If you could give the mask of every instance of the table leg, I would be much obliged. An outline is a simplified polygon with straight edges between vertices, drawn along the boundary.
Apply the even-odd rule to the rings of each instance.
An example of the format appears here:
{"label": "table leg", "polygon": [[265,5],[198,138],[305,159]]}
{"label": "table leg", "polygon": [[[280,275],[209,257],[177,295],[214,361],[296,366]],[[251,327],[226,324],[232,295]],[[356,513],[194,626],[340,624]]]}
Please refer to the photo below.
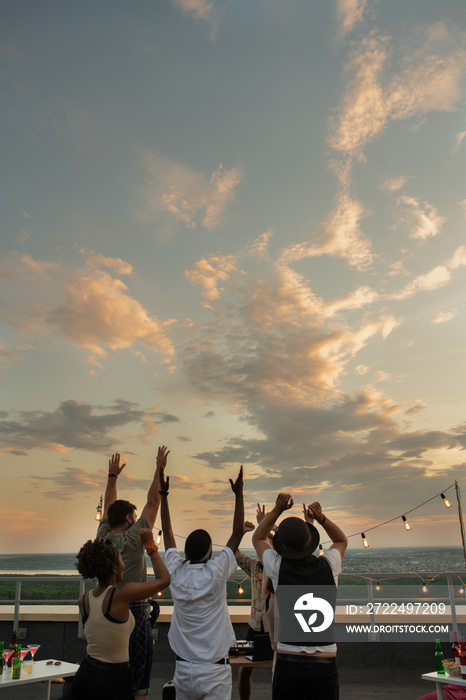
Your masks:
{"label": "table leg", "polygon": [[[47,680],[45,681],[44,692],[44,700],[50,700],[51,690],[51,680]],[[443,694],[442,697],[443,699]]]}
{"label": "table leg", "polygon": [[437,700],[444,700],[443,684],[441,683],[436,683],[437,696]]}

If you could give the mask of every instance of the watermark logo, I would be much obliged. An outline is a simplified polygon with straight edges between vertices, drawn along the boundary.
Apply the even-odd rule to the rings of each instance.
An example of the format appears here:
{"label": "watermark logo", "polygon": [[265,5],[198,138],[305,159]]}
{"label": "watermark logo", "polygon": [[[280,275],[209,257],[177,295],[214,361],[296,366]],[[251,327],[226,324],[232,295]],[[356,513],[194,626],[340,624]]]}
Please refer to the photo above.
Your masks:
{"label": "watermark logo", "polygon": [[[334,621],[334,611],[328,601],[322,598],[314,597],[314,593],[306,593],[298,598],[294,606],[295,616],[304,632],[308,633],[312,632],[319,633],[328,629]],[[318,612],[321,612],[323,616],[323,622],[317,626],[313,626],[318,617]],[[306,613],[313,611],[307,621],[302,613],[297,611],[306,611]]]}
{"label": "watermark logo", "polygon": [[336,598],[336,587],[324,585],[278,585],[276,592],[275,619],[275,631],[277,640],[285,644],[309,646],[316,646],[334,643],[334,613]]}

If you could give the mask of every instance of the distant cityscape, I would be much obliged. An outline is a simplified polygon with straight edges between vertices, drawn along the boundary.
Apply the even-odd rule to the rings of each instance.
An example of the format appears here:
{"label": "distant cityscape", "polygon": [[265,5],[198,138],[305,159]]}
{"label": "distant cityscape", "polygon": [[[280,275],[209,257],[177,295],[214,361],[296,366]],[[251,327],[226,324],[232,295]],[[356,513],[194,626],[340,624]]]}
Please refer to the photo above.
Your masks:
{"label": "distant cityscape", "polygon": [[343,573],[374,573],[429,572],[438,572],[451,571],[466,574],[465,563],[462,549],[458,547],[428,547],[424,548],[407,548],[361,549],[360,551],[352,549],[347,550],[343,564]]}

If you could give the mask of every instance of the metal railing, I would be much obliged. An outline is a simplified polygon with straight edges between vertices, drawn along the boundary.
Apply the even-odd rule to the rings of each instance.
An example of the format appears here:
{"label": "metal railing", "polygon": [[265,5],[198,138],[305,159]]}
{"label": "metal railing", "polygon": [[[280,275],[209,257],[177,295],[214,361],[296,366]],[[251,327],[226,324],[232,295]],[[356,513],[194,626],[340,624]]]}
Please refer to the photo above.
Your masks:
{"label": "metal railing", "polygon": [[[457,615],[457,605],[462,604],[466,605],[465,593],[455,596],[453,578],[459,578],[459,572],[423,572],[422,576],[427,580],[440,579],[446,580],[447,589],[445,595],[433,597],[428,597],[413,585],[407,585],[406,589],[413,589],[411,596],[404,593],[402,597],[389,596],[390,586],[386,587],[383,593],[379,595],[375,590],[374,581],[378,580],[382,586],[384,581],[402,579],[413,579],[417,581],[421,579],[419,574],[390,572],[386,574],[369,573],[359,574],[341,574],[339,578],[340,584],[337,599],[337,605],[348,605],[354,603],[374,603],[381,599],[388,603],[398,603],[416,601],[444,603],[449,604],[453,630],[458,630]],[[78,598],[84,593],[86,580],[79,576],[51,576],[11,575],[9,576],[0,576],[0,583],[14,584],[15,588],[14,599],[0,599],[0,605],[10,604],[14,603],[14,629],[18,629],[21,605],[31,604],[42,605],[47,604],[51,605],[76,604]],[[22,584],[46,582],[76,584],[76,597],[69,599],[47,599],[43,598],[26,599],[22,597]],[[356,586],[345,585],[345,581],[354,581],[359,579],[363,581],[362,585],[366,589],[364,595],[358,590],[359,595],[354,595]],[[227,604],[242,604],[246,608],[250,601],[250,597],[244,596],[240,598],[227,598]],[[244,573],[238,571],[231,577],[230,581],[241,582],[245,580]],[[172,598],[161,598],[157,601],[163,605],[172,605]],[[373,610],[369,615],[372,624],[375,620],[375,616]]]}

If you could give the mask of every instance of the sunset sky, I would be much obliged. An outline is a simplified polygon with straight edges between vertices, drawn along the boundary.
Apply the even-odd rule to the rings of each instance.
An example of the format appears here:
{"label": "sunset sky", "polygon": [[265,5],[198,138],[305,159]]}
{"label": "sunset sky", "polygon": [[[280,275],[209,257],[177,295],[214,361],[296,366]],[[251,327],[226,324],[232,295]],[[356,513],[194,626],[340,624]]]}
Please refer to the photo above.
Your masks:
{"label": "sunset sky", "polygon": [[[119,450],[128,464],[118,483],[120,495],[143,507],[159,443],[168,445],[174,532],[185,537],[194,527],[206,527],[220,546],[228,539],[234,497],[227,482],[244,463],[246,516],[253,520],[257,501],[271,507],[279,490],[291,491],[297,504],[319,500],[325,513],[352,535],[404,513],[458,481],[466,497],[466,369],[466,6],[463,0],[248,0],[23,0],[1,1],[2,199],[0,299],[1,337],[1,552],[74,551],[95,534],[95,508],[104,489],[109,455]],[[409,534],[399,520],[369,533],[371,546],[460,544],[456,506],[448,511],[438,497],[411,514]],[[359,534],[350,546],[362,547]]]}

